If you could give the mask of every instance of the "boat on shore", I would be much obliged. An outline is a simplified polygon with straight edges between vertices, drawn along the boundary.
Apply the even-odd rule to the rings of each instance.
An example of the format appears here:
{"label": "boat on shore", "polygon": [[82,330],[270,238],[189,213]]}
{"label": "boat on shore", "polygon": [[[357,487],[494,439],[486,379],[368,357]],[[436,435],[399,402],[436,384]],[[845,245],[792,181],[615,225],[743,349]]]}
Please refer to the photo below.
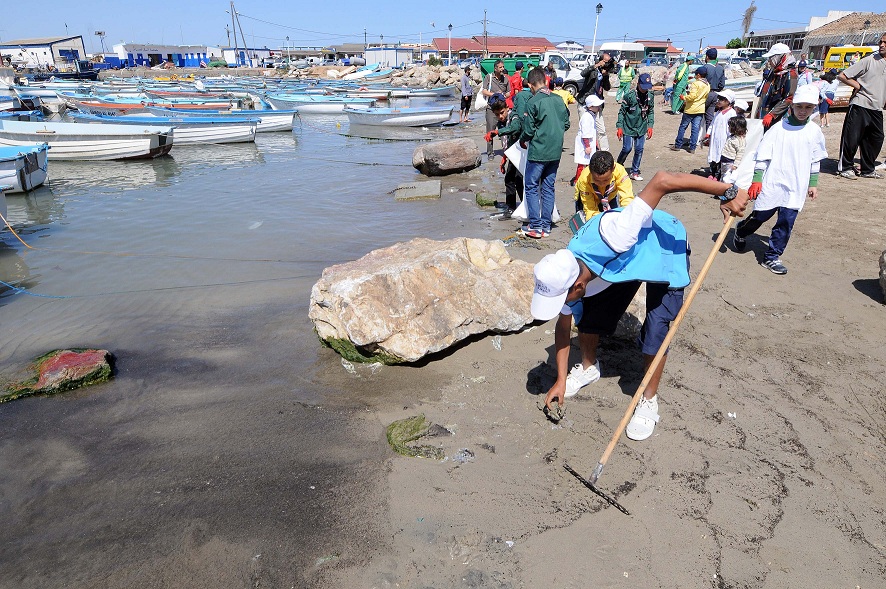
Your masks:
{"label": "boat on shore", "polygon": [[47,177],[47,153],[50,148],[46,143],[28,146],[22,146],[0,147],[0,185],[8,186],[7,192],[12,193],[26,192],[43,185]]}
{"label": "boat on shore", "polygon": [[104,125],[86,125],[78,123],[56,122],[29,122],[0,120],[0,146],[31,146],[43,143],[49,144],[48,160],[94,161],[128,159],[148,159],[168,154],[173,145],[173,130],[172,126]]}
{"label": "boat on shore", "polygon": [[70,115],[75,121],[88,124],[103,125],[153,127],[174,127],[175,147],[189,145],[254,142],[258,123],[257,117],[195,117],[126,116],[93,115],[82,113],[74,113]]}
{"label": "boat on shore", "polygon": [[439,125],[451,119],[454,106],[440,107],[392,108],[379,108],[357,109],[345,108],[344,112],[346,113],[351,124],[378,126],[387,126],[410,127]]}

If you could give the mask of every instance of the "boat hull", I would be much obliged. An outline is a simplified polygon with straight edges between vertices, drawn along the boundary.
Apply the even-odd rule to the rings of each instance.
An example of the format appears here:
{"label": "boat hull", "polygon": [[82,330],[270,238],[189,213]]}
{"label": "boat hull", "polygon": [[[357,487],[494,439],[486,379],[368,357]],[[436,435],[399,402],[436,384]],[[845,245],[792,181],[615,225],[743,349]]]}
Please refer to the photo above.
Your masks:
{"label": "boat hull", "polygon": [[438,125],[450,120],[454,107],[444,108],[423,108],[383,109],[373,108],[362,110],[344,109],[351,124],[378,126],[412,127]]}
{"label": "boat hull", "polygon": [[173,129],[169,127],[143,127],[124,125],[109,125],[100,127],[75,123],[48,123],[5,121],[0,120],[0,146],[32,146],[42,143],[50,145],[48,160],[92,161],[134,159],[149,159],[168,154],[173,145]]}
{"label": "boat hull", "polygon": [[43,185],[47,177],[47,154],[49,147],[45,145],[25,147],[0,148],[0,186],[11,186],[7,193],[17,193],[26,192]]}

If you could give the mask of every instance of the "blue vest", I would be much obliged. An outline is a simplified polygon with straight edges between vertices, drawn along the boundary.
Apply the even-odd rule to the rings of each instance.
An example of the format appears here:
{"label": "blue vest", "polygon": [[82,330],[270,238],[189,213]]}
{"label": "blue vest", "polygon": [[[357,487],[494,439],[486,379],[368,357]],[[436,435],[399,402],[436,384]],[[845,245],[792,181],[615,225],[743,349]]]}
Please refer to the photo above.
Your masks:
{"label": "blue vest", "polygon": [[624,209],[618,208],[594,216],[577,233],[568,244],[567,248],[593,272],[608,282],[615,283],[634,281],[665,283],[672,288],[683,288],[689,284],[687,235],[683,224],[670,214],[657,210],[653,211],[651,228],[642,228],[634,246],[626,252],[617,253],[605,242],[600,233],[600,223],[604,215],[613,214]]}

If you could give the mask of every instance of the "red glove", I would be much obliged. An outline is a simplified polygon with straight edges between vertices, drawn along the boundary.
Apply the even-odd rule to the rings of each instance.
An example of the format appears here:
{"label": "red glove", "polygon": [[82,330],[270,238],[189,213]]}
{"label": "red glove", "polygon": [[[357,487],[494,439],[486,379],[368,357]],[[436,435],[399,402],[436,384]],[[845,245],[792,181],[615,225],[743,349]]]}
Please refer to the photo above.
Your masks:
{"label": "red glove", "polygon": [[506,156],[502,156],[502,158],[500,166],[500,172],[503,174],[507,173],[506,172],[506,166],[507,160]]}
{"label": "red glove", "polygon": [[520,141],[519,144],[522,149],[527,149],[527,145],[524,141]]}
{"label": "red glove", "polygon": [[619,128],[617,128],[616,133],[618,139],[621,140],[623,139],[624,134],[623,129]]}
{"label": "red glove", "polygon": [[648,128],[647,133],[647,139],[651,139],[653,135],[653,130],[652,128]]}
{"label": "red glove", "polygon": [[762,122],[765,129],[768,129],[771,125],[773,121],[773,116],[771,112],[763,117]]}
{"label": "red glove", "polygon": [[492,141],[492,137],[496,136],[498,135],[498,131],[494,129],[484,134],[484,138],[487,143]]}
{"label": "red glove", "polygon": [[753,182],[748,189],[747,192],[751,200],[755,200],[761,192],[762,188],[762,182]]}
{"label": "red glove", "polygon": [[825,99],[829,106],[832,105],[833,105],[833,100],[827,98]]}

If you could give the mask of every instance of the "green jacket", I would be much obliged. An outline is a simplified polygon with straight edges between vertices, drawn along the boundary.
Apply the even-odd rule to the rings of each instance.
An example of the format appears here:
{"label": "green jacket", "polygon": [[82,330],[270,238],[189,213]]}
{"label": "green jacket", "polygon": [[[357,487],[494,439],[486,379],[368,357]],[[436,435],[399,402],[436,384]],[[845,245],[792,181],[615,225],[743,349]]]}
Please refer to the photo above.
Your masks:
{"label": "green jacket", "polygon": [[652,92],[647,92],[647,102],[641,106],[637,91],[632,89],[628,91],[624,94],[617,118],[616,128],[623,130],[624,134],[633,137],[638,137],[646,134],[647,129],[654,127],[654,98]]}
{"label": "green jacket", "polygon": [[523,122],[523,131],[520,141],[528,144],[527,160],[531,161],[544,162],[557,161],[561,159],[565,131],[569,128],[569,112],[564,102],[560,97],[542,89],[537,92],[529,101],[527,107],[527,114]]}
{"label": "green jacket", "polygon": [[525,88],[515,95],[513,99],[513,111],[517,113],[520,118],[524,120],[526,113],[527,115],[528,101],[533,97],[531,90],[527,88]]}
{"label": "green jacket", "polygon": [[518,141],[522,133],[523,125],[523,118],[519,115],[515,105],[515,108],[511,110],[507,123],[499,122],[497,126],[499,136],[506,135],[507,137],[507,147],[510,147]]}

